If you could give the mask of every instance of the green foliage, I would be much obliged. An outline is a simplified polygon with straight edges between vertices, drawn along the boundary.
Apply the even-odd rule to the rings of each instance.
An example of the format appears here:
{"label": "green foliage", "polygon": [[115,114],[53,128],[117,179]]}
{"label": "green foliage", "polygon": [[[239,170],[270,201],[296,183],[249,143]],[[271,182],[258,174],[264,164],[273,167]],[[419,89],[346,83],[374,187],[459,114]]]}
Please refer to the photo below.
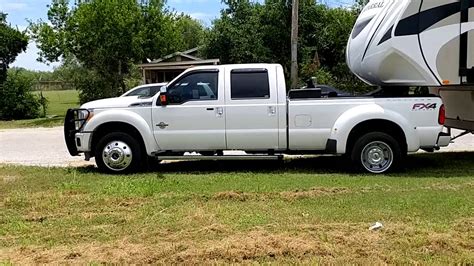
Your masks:
{"label": "green foliage", "polygon": [[173,52],[178,51],[182,51],[186,50],[203,45],[205,40],[207,31],[201,23],[188,15],[184,14],[181,14],[175,18],[175,29],[179,35],[178,46]]}
{"label": "green foliage", "polygon": [[[75,10],[74,15],[70,17],[69,24],[75,34],[70,40],[75,44],[70,49],[77,59],[84,67],[95,70],[103,79],[109,83],[106,89],[116,88],[120,88],[114,96],[124,92],[125,88],[123,82],[124,77],[129,71],[129,62],[138,61],[143,57],[143,50],[141,45],[143,42],[143,36],[135,34],[140,31],[140,25],[141,11],[135,0],[129,0],[117,1],[110,0],[106,1],[92,1],[82,4]],[[91,40],[90,35],[95,37]]]}
{"label": "green foliage", "polygon": [[84,103],[95,99],[113,97],[117,96],[117,89],[113,83],[93,69],[87,68],[83,66],[76,61],[72,60],[67,60],[59,67],[54,72],[58,79],[70,82],[75,90],[79,91],[79,95],[80,103]]}
{"label": "green foliage", "polygon": [[[214,21],[214,25],[209,34],[204,52],[207,57],[220,58],[222,63],[276,62],[283,65],[288,76],[290,63],[291,4],[289,1],[277,0],[269,0],[262,4],[246,0],[242,1],[230,1],[225,1],[228,7],[221,12],[221,17]],[[358,11],[340,8],[333,8],[310,1],[304,1],[300,3],[299,18],[299,55],[300,77],[302,81],[313,76],[323,75],[325,80],[329,81],[330,85],[351,91],[364,92],[369,88],[350,72],[345,63],[345,51],[348,37],[357,17]]]}
{"label": "green foliage", "polygon": [[[290,45],[285,42],[287,38],[283,38],[280,43],[278,39],[285,34],[285,27],[280,27],[279,23],[285,24],[285,20],[281,19],[285,12],[264,13],[266,6],[256,2],[245,1],[224,1],[229,7],[221,11],[221,17],[214,21],[214,25],[208,36],[204,53],[208,58],[220,58],[222,63],[243,63],[266,62],[273,62],[286,63],[283,59],[285,53],[289,55],[289,50],[284,50]],[[274,16],[273,23],[269,23],[271,19],[268,18]],[[273,11],[281,11],[278,7]]]}
{"label": "green foliage", "polygon": [[369,0],[356,0],[354,6],[354,8],[353,6],[355,12],[360,13],[363,9],[365,6],[366,5],[368,4]]}
{"label": "green foliage", "polygon": [[129,91],[128,90],[140,85],[143,83],[142,74],[142,70],[135,65],[131,65],[129,75],[125,78],[124,82],[127,89],[125,90]]}
{"label": "green foliage", "polygon": [[21,75],[19,72],[8,72],[9,65],[14,62],[19,53],[26,51],[28,43],[28,38],[25,33],[11,27],[6,21],[6,14],[0,12],[0,119],[5,120],[15,119],[34,118],[39,117],[39,102],[37,98],[31,94],[32,86],[32,79]]}
{"label": "green foliage", "polygon": [[175,29],[174,18],[168,11],[164,9],[164,2],[160,0],[150,0],[149,2],[141,6],[142,12],[142,17],[141,21],[142,25],[140,29],[140,35],[143,39],[141,45],[145,56],[141,59],[149,58],[150,59],[155,59],[171,53],[175,52],[179,45],[180,37],[178,33]]}
{"label": "green foliage", "polygon": [[39,117],[40,103],[38,98],[31,93],[32,89],[32,80],[22,75],[18,72],[10,72],[5,82],[0,87],[0,119],[4,120],[36,118]]}
{"label": "green foliage", "polygon": [[191,46],[200,44],[204,31],[203,27],[189,16],[177,15],[165,9],[163,1],[159,0],[138,1],[134,0],[100,0],[78,1],[72,6],[65,0],[52,0],[48,13],[49,23],[43,21],[31,22],[29,28],[31,35],[37,42],[41,51],[39,60],[47,62],[52,62],[66,59],[66,66],[72,60],[82,75],[72,75],[71,79],[81,91],[81,101],[121,95],[127,88],[127,84],[137,71],[132,68],[133,64],[145,62],[147,58],[154,59],[176,51],[192,48]]}
{"label": "green foliage", "polygon": [[11,27],[6,21],[7,15],[0,12],[0,83],[2,83],[6,80],[7,76],[7,70],[10,64],[14,62],[17,56],[22,52],[26,51],[28,43],[28,38],[26,34],[22,32],[17,29]]}
{"label": "green foliage", "polygon": [[42,81],[58,81],[57,76],[55,71],[51,72],[52,71],[41,71],[31,70],[20,67],[13,67],[8,69],[8,74],[13,73],[17,73],[15,74],[20,75],[28,79],[33,81],[35,83]]}

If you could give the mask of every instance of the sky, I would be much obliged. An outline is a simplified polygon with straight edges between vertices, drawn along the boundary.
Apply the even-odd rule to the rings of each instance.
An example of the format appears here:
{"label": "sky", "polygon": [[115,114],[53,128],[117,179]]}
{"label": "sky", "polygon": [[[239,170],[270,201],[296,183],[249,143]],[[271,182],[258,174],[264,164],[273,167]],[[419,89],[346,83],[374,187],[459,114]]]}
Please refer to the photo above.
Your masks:
{"label": "sky", "polygon": [[[47,6],[52,0],[0,0],[0,11],[8,14],[7,20],[12,26],[16,26],[18,29],[23,30],[28,26],[28,19],[35,22],[41,18],[46,21]],[[213,20],[219,16],[219,12],[224,6],[220,0],[168,0],[167,5],[173,10],[179,13],[183,12],[203,22],[206,26],[210,26]],[[48,65],[37,61],[38,55],[38,49],[33,41],[30,41],[27,51],[19,55],[12,66],[22,67],[27,69],[43,71],[47,71],[52,70],[58,63]],[[352,0],[324,0],[321,2],[336,6],[345,5]]]}

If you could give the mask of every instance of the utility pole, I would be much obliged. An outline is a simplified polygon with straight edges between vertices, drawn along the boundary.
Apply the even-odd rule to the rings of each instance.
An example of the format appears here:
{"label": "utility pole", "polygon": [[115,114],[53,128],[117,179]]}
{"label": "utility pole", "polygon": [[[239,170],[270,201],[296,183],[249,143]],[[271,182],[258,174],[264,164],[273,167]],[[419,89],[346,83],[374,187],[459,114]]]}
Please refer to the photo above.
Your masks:
{"label": "utility pole", "polygon": [[291,89],[295,89],[297,87],[298,83],[298,63],[297,58],[298,36],[298,22],[299,0],[292,0],[292,13],[291,36],[291,71],[290,75],[291,81]]}

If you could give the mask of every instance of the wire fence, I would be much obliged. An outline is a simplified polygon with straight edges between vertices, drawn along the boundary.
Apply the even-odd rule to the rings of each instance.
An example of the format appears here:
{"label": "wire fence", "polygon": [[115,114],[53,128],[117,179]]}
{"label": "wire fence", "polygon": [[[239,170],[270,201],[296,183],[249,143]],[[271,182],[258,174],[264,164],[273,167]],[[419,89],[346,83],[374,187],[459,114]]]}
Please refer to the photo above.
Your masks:
{"label": "wire fence", "polygon": [[71,90],[75,89],[74,84],[71,82],[57,81],[38,81],[33,84],[33,90],[36,91],[46,91],[65,90]]}

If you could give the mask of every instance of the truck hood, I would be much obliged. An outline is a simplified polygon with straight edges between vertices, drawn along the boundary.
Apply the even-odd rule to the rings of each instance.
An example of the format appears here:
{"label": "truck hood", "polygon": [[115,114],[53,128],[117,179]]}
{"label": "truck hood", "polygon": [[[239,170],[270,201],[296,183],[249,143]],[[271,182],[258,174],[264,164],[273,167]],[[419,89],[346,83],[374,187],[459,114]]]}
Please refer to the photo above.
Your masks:
{"label": "truck hood", "polygon": [[89,102],[86,103],[81,106],[81,108],[86,109],[93,109],[114,108],[123,108],[128,107],[132,104],[136,104],[146,102],[151,102],[153,98],[140,98],[137,96],[129,96],[127,97],[119,97],[102,99]]}

